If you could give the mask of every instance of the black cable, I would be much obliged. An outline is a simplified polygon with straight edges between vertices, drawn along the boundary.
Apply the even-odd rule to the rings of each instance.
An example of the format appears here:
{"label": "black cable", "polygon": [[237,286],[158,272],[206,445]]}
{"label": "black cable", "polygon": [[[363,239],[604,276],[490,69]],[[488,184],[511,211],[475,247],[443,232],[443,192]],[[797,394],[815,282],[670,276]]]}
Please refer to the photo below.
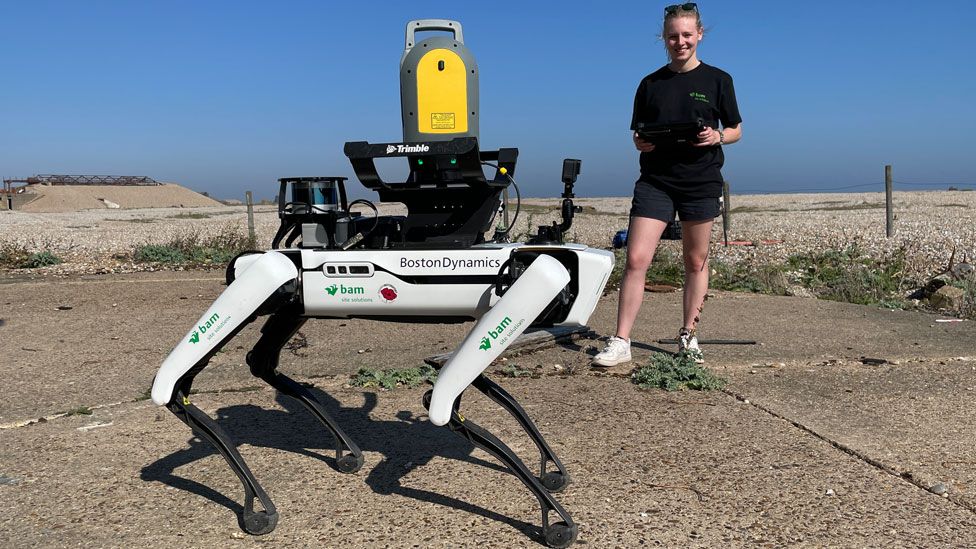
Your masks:
{"label": "black cable", "polygon": [[372,209],[374,213],[373,225],[368,231],[358,231],[356,235],[354,235],[338,246],[342,249],[348,249],[364,239],[376,229],[378,225],[379,216],[377,207],[370,201],[366,199],[357,199],[348,204],[348,211],[351,211],[353,206],[358,203],[361,203],[366,205]]}
{"label": "black cable", "polygon": [[[506,169],[506,172],[502,174],[508,178],[516,193],[516,209],[515,214],[503,233],[499,234],[496,232],[495,236],[492,241],[495,242],[499,236],[507,237],[517,220],[520,212],[520,201],[521,203],[520,192],[518,186],[514,179],[508,174]],[[497,170],[501,170],[498,165],[487,161],[481,161],[482,164],[494,167]]]}

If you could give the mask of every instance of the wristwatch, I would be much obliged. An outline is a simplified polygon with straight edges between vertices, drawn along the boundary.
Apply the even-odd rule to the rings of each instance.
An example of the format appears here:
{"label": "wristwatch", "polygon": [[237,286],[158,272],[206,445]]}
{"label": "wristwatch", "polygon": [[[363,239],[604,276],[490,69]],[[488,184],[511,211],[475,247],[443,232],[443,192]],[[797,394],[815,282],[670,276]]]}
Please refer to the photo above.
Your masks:
{"label": "wristwatch", "polygon": [[718,129],[719,139],[719,143],[718,143],[720,146],[724,144],[724,133],[722,129]]}

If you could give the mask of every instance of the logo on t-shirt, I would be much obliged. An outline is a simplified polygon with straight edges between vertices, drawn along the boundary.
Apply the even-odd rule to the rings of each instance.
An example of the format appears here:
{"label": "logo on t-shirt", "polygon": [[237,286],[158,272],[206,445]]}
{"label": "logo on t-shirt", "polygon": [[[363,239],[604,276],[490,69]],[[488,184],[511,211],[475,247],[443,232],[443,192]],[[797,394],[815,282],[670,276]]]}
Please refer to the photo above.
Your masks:
{"label": "logo on t-shirt", "polygon": [[709,101],[706,95],[698,92],[692,92],[689,94],[692,99],[707,103],[709,102]]}

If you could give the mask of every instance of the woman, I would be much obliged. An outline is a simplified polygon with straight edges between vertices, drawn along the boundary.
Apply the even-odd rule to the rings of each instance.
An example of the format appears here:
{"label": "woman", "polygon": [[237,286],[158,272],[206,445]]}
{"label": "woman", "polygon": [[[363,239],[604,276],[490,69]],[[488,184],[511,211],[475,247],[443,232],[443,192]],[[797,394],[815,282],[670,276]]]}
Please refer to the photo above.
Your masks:
{"label": "woman", "polygon": [[670,63],[641,80],[635,98],[631,129],[636,131],[638,123],[674,124],[691,122],[701,118],[706,126],[691,143],[656,143],[643,141],[634,131],[633,141],[640,154],[640,179],[636,182],[629,226],[626,265],[620,291],[616,334],[593,360],[595,366],[614,366],[631,360],[630,335],[642,302],[646,273],[667,223],[677,214],[681,222],[684,269],[683,324],[679,332],[679,352],[686,351],[699,362],[703,360],[695,333],[708,287],[708,250],[714,218],[719,215],[723,181],[720,171],[724,161],[722,146],[734,143],[741,138],[740,121],[731,75],[700,61],[696,51],[705,31],[696,4],[687,3],[665,7],[662,37]]}

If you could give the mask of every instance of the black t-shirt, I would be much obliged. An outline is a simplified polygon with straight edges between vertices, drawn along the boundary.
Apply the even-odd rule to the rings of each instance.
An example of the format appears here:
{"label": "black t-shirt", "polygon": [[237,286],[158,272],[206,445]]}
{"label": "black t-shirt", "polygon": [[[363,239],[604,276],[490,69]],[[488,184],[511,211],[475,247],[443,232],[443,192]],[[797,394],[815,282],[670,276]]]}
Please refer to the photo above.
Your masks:
{"label": "black t-shirt", "polygon": [[[694,69],[685,73],[675,73],[665,66],[644,78],[639,85],[635,97],[631,128],[635,131],[638,122],[662,124],[695,122],[700,117],[706,125],[713,128],[734,126],[741,123],[731,76],[725,72],[702,62]],[[722,195],[722,177],[720,170],[724,163],[724,155],[721,147],[695,147],[687,143],[657,145],[654,151],[640,154],[640,180],[650,183],[664,190],[678,193],[691,198],[717,197]]]}

